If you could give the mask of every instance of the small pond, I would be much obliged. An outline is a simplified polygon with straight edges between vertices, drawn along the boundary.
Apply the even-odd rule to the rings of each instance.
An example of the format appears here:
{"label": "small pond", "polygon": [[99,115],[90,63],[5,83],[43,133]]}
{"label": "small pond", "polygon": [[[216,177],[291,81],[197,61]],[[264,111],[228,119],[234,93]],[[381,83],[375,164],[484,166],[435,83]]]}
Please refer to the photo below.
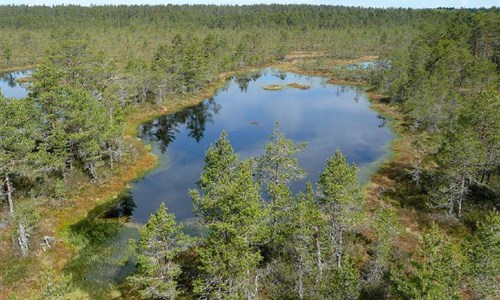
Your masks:
{"label": "small pond", "polygon": [[[325,84],[325,78],[305,76],[271,69],[266,69],[261,72],[234,77],[213,97],[199,104],[174,114],[163,116],[141,126],[141,138],[153,145],[153,151],[160,157],[160,166],[135,183],[132,188],[131,193],[136,205],[130,220],[137,223],[145,223],[161,202],[165,202],[170,212],[174,213],[179,221],[192,218],[192,203],[187,190],[194,188],[204,164],[204,155],[208,148],[218,137],[223,129],[228,132],[230,141],[241,158],[254,157],[262,154],[264,145],[276,122],[280,123],[282,131],[295,142],[309,141],[306,151],[298,155],[299,161],[309,174],[306,180],[294,183],[292,189],[296,191],[303,189],[307,179],[315,183],[323,166],[336,149],[340,149],[350,162],[356,163],[360,169],[360,182],[366,182],[374,169],[374,165],[389,154],[389,145],[394,136],[390,128],[386,126],[385,119],[372,110],[362,88]],[[279,85],[284,86],[283,90],[271,91],[262,88],[268,85]],[[286,86],[293,83],[305,84],[311,89],[298,89]]]}
{"label": "small pond", "polygon": [[27,83],[20,83],[18,80],[21,78],[30,77],[33,71],[30,70],[24,70],[20,71],[3,73],[0,73],[0,90],[3,96],[9,98],[14,98],[18,99],[28,97],[28,91],[26,88]]}

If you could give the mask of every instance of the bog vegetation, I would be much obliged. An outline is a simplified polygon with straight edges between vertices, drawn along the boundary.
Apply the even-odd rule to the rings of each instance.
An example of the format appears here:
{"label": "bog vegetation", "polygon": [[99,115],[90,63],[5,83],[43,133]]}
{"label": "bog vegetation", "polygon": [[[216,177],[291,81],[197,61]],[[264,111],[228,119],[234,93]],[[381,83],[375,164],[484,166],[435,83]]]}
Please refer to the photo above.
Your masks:
{"label": "bog vegetation", "polygon": [[[427,10],[359,8],[299,5],[213,6],[34,6],[0,6],[0,68],[28,67],[35,69],[29,97],[18,101],[0,96],[1,257],[0,288],[1,297],[72,298],[80,292],[71,275],[63,273],[59,263],[41,263],[55,245],[54,230],[58,210],[71,209],[74,197],[85,184],[102,185],[139,156],[137,148],[126,139],[126,124],[140,110],[150,110],[183,100],[220,80],[221,75],[274,63],[347,81],[370,85],[384,107],[400,112],[396,126],[407,146],[397,152],[394,161],[381,169],[390,182],[373,198],[356,183],[356,168],[339,152],[332,153],[317,183],[294,195],[288,184],[305,176],[294,155],[307,149],[305,144],[294,144],[276,127],[261,157],[240,161],[224,132],[207,152],[197,189],[191,191],[196,215],[202,220],[208,234],[201,238],[188,237],[163,205],[142,229],[140,238],[133,247],[137,254],[137,271],[122,282],[121,291],[128,297],[172,299],[177,297],[219,299],[294,298],[307,299],[438,299],[461,298],[490,299],[500,298],[500,217],[496,209],[500,204],[500,103],[499,82],[500,60],[500,11],[496,9],[461,10],[441,9]],[[339,65],[339,58],[346,61],[369,55],[379,58],[369,65]],[[418,216],[410,225],[407,216]]]}

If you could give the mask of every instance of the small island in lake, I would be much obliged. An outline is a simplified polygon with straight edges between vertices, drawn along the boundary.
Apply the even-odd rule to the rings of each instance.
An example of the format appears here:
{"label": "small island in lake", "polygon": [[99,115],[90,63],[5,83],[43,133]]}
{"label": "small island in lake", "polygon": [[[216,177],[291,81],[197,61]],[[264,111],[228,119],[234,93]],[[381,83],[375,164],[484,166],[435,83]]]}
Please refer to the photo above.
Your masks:
{"label": "small island in lake", "polygon": [[286,86],[293,88],[304,90],[310,89],[311,87],[311,85],[309,84],[293,83],[289,84]]}
{"label": "small island in lake", "polygon": [[263,89],[266,90],[271,90],[275,91],[278,90],[282,90],[283,88],[283,86],[279,85],[266,85],[268,86],[264,86]]}

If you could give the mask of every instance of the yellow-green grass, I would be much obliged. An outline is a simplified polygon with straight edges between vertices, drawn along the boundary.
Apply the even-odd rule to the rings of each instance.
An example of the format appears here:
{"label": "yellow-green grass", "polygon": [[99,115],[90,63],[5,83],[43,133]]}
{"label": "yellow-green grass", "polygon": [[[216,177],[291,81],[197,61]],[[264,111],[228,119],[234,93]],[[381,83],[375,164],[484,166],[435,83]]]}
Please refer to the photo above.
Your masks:
{"label": "yellow-green grass", "polygon": [[284,87],[280,85],[268,85],[263,87],[264,90],[268,90],[273,91],[282,90]]}

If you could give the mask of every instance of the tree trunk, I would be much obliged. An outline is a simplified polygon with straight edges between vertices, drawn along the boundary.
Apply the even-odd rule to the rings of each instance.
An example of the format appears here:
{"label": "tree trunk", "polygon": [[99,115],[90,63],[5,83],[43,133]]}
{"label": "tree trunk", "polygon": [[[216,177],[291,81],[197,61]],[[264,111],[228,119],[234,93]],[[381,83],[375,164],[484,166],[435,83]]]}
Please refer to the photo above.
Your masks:
{"label": "tree trunk", "polygon": [[303,288],[303,279],[302,260],[302,256],[300,256],[298,263],[298,281],[297,286],[299,297],[301,300],[304,298],[303,293],[304,293]]}
{"label": "tree trunk", "polygon": [[252,294],[250,290],[250,270],[248,269],[247,268],[246,273],[248,281],[246,285],[245,283],[245,287],[244,290],[247,300],[251,300],[253,299]]}
{"label": "tree trunk", "polygon": [[[454,217],[454,211],[453,213],[454,207],[454,198],[452,198],[450,197],[448,201],[449,209],[450,210],[448,212],[449,216]],[[452,197],[454,197],[453,195]]]}
{"label": "tree trunk", "polygon": [[10,215],[13,215],[14,213],[14,206],[12,196],[12,187],[8,176],[6,176],[5,183],[6,191],[7,193],[7,197],[9,205],[9,209]]}
{"label": "tree trunk", "polygon": [[108,149],[109,161],[110,169],[112,170],[114,169],[114,165],[113,152],[111,146],[109,146]]}
{"label": "tree trunk", "polygon": [[20,223],[19,224],[19,235],[18,240],[21,251],[23,256],[27,256],[28,254],[28,235],[24,226]]}
{"label": "tree trunk", "polygon": [[341,262],[343,250],[343,227],[341,226],[339,230],[338,241],[336,252],[337,260],[337,265],[339,269],[341,266]]}
{"label": "tree trunk", "polygon": [[458,219],[462,218],[461,217],[462,209],[462,204],[465,192],[465,179],[466,178],[462,177],[461,184],[461,188],[460,195],[458,203]]}
{"label": "tree trunk", "polygon": [[319,228],[317,227],[315,228],[316,234],[315,233],[316,247],[316,251],[317,261],[318,273],[316,281],[316,283],[320,282],[322,278],[323,268],[323,266],[321,256],[321,252],[320,237]]}
{"label": "tree trunk", "polygon": [[257,299],[258,299],[258,294],[259,284],[259,280],[260,274],[256,274],[254,284],[254,298]]}

